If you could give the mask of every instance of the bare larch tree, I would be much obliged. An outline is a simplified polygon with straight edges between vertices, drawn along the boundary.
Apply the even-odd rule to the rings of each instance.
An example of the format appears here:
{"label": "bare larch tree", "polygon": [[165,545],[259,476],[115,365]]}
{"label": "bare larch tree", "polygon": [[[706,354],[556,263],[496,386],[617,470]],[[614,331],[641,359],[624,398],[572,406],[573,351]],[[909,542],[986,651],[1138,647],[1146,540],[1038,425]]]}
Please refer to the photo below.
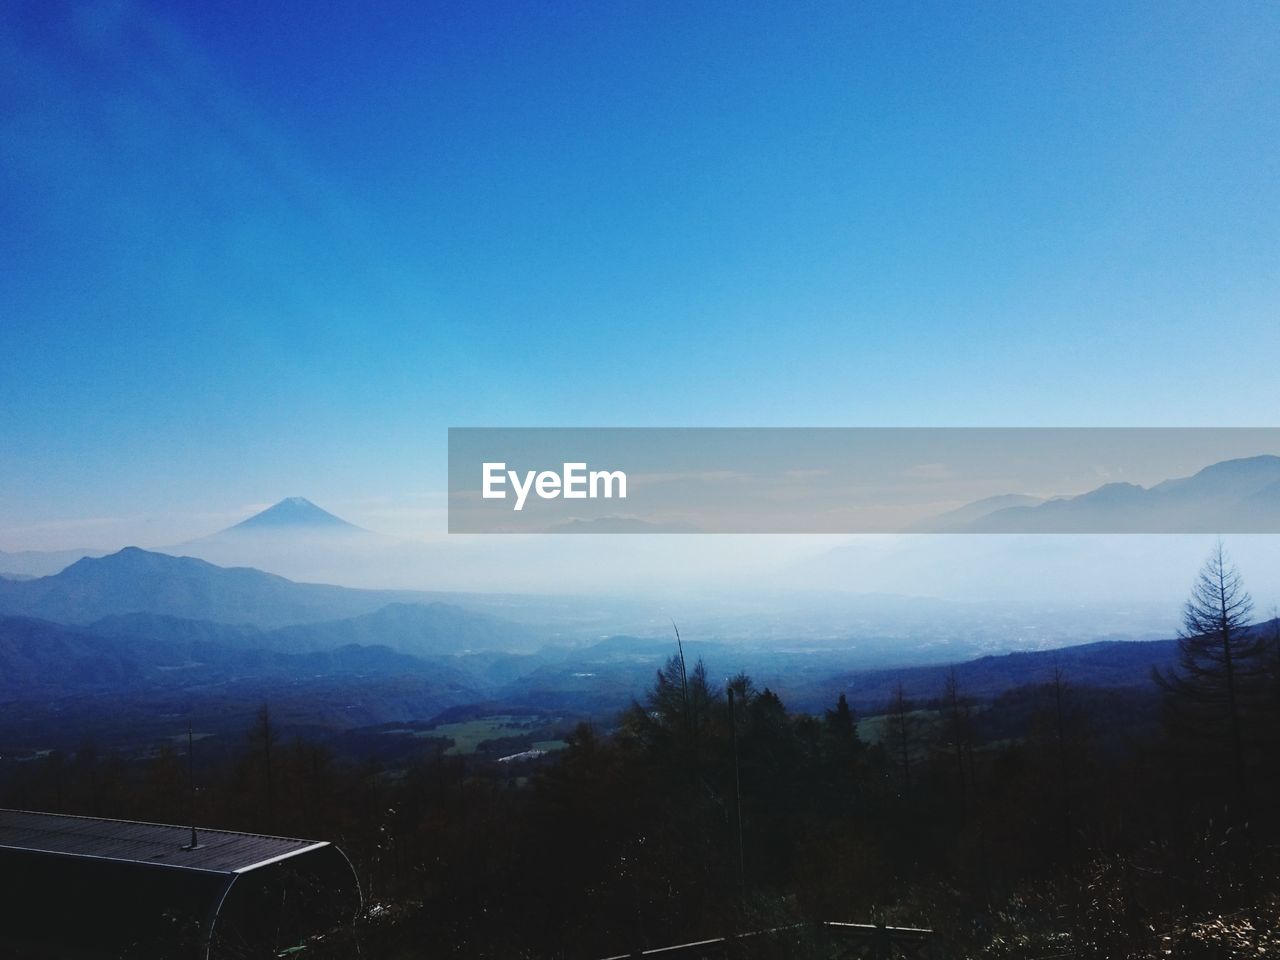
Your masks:
{"label": "bare larch tree", "polygon": [[1237,570],[1219,541],[1198,575],[1184,609],[1178,641],[1178,666],[1173,670],[1155,672],[1156,680],[1163,691],[1170,734],[1186,746],[1198,746],[1199,759],[1211,759],[1206,754],[1226,755],[1236,796],[1240,798],[1245,786],[1251,714],[1259,683],[1265,674],[1267,639],[1251,629],[1252,601]]}

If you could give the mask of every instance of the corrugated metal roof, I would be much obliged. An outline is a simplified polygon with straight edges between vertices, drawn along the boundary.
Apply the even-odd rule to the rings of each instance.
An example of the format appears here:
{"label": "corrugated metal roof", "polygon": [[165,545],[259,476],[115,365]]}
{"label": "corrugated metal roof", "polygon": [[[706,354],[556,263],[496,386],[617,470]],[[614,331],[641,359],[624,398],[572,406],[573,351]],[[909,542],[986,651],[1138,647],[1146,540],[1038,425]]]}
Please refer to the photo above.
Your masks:
{"label": "corrugated metal roof", "polygon": [[327,842],[198,828],[199,847],[190,850],[191,828],[186,826],[115,820],[6,809],[0,809],[0,848],[4,848],[94,859],[102,859],[223,874],[239,873],[316,848],[327,846]]}

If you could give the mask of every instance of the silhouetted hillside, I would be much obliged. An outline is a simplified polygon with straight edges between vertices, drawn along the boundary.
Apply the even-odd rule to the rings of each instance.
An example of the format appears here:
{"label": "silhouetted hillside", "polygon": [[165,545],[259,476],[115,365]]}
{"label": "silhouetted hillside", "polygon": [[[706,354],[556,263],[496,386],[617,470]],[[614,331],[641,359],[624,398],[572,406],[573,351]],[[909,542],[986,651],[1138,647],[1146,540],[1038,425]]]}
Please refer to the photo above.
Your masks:
{"label": "silhouetted hillside", "polygon": [[37,617],[57,622],[85,624],[110,616],[143,613],[235,624],[252,624],[265,629],[293,624],[345,618],[372,612],[390,602],[406,598],[404,593],[353,589],[321,584],[298,583],[251,568],[223,568],[195,558],[171,556],[130,547],[102,558],[83,558],[57,574],[30,581],[0,581],[0,613]]}
{"label": "silhouetted hillside", "polygon": [[101,689],[119,693],[135,688],[184,689],[199,685],[209,695],[208,685],[236,685],[274,677],[287,682],[326,676],[353,681],[363,677],[417,678],[425,690],[467,691],[472,699],[482,696],[471,677],[451,659],[414,657],[382,645],[345,644],[334,648],[303,653],[287,653],[264,646],[231,645],[199,636],[202,630],[188,630],[189,640],[160,640],[150,636],[100,632],[111,628],[98,625],[91,629],[22,617],[0,617],[0,687],[11,699],[29,699],[35,696],[73,696]]}
{"label": "silhouetted hillside", "polygon": [[86,630],[26,617],[0,617],[0,689],[10,696],[35,694],[50,689],[85,692],[94,689],[124,690],[142,680],[152,669],[144,652],[134,647],[104,641]]}
{"label": "silhouetted hillside", "polygon": [[[954,665],[957,680],[966,695],[981,699],[992,698],[1017,687],[1044,683],[1051,679],[1055,668],[1060,668],[1065,680],[1075,685],[1114,688],[1151,686],[1152,668],[1170,666],[1176,657],[1176,640],[1155,641],[1104,641],[1056,650],[1016,653],[985,657]],[[850,701],[863,710],[883,708],[901,682],[908,696],[919,700],[938,697],[952,668],[949,664],[935,666],[855,672],[840,678],[843,686],[833,685],[815,699],[820,702],[830,697],[830,692],[839,689],[847,691]]]}

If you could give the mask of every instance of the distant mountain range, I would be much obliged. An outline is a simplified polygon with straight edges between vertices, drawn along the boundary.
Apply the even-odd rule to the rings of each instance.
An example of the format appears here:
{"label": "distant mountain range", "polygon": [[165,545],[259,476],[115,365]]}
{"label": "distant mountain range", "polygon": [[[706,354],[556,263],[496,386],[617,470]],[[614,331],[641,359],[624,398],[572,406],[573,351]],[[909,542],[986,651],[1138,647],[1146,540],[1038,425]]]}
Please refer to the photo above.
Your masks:
{"label": "distant mountain range", "polygon": [[104,557],[80,559],[53,576],[23,581],[0,581],[0,612],[37,617],[58,622],[84,624],[112,615],[144,612],[227,623],[247,623],[266,628],[368,613],[399,597],[394,594],[315,584],[300,584],[251,568],[223,568],[192,557],[176,557],[129,547]]}
{"label": "distant mountain range", "polygon": [[0,692],[11,701],[101,693],[123,696],[132,691],[199,690],[202,697],[215,696],[214,690],[268,690],[273,679],[287,689],[328,676],[331,688],[374,680],[409,687],[415,710],[432,710],[484,698],[482,687],[462,665],[462,655],[511,656],[510,651],[531,650],[545,642],[534,630],[501,618],[402,592],[361,590],[292,581],[249,568],[222,568],[198,559],[129,548],[101,558],[82,558],[54,576],[24,580],[0,580]]}
{"label": "distant mountain range", "polygon": [[1045,502],[1042,498],[1018,494],[1003,494],[982,499],[934,517],[919,524],[917,528],[919,532],[962,532],[978,521],[998,512],[1017,507],[1035,507]]}
{"label": "distant mountain range", "polygon": [[54,576],[18,581],[0,580],[0,613],[74,625],[117,623],[129,632],[162,639],[207,639],[225,643],[267,643],[274,648],[296,651],[329,648],[351,643],[386,643],[414,653],[454,653],[473,648],[518,648],[533,643],[528,628],[405,591],[377,591],[295,582],[251,568],[223,568],[192,557],[175,557],[131,547],[101,558],[82,558]]}
{"label": "distant mountain range", "polygon": [[[165,547],[155,551],[177,556],[194,556],[224,565],[263,566],[259,562],[264,554],[305,555],[309,550],[334,548],[348,550],[362,546],[385,548],[398,542],[350,523],[301,497],[289,497],[227,528],[196,539]],[[0,552],[0,577],[11,579],[48,576],[57,573],[84,557],[103,557],[112,551],[86,548],[73,550]]]}
{"label": "distant mountain range", "polygon": [[1209,466],[1190,477],[1167,480],[1148,488],[1129,483],[1109,483],[1085,494],[1041,500],[1017,495],[987,498],[938,517],[918,527],[923,532],[988,533],[1280,533],[1280,456],[1265,455],[1221,462]]}

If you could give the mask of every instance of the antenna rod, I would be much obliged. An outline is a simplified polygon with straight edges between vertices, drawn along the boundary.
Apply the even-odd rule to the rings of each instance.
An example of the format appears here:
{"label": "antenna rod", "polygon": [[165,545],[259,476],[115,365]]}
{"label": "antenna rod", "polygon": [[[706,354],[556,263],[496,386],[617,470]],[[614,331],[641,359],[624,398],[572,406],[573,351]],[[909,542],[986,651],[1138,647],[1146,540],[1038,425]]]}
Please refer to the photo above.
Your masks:
{"label": "antenna rod", "polygon": [[189,719],[188,726],[188,770],[189,792],[189,810],[191,837],[189,849],[195,850],[198,846],[198,838],[195,823],[195,796],[194,773],[193,744],[193,735],[192,726]]}

